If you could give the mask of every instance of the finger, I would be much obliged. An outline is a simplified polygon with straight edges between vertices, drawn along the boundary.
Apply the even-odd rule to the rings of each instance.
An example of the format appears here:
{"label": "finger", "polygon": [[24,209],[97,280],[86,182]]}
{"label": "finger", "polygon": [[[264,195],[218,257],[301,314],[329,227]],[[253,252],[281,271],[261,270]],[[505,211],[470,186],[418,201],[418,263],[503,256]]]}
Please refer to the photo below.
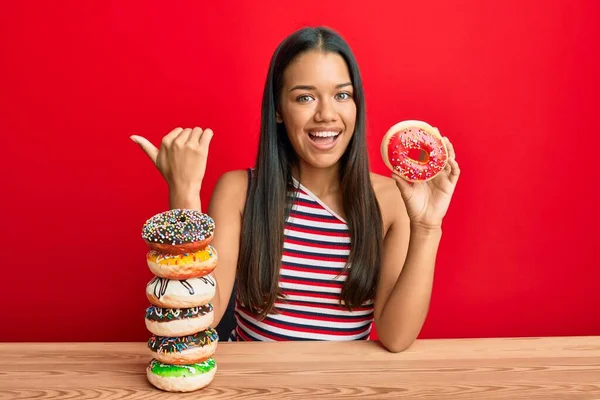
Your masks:
{"label": "finger", "polygon": [[214,134],[212,130],[208,128],[203,132],[199,142],[201,147],[202,148],[208,152],[211,140]]}
{"label": "finger", "polygon": [[152,161],[152,162],[156,164],[156,161],[158,153],[158,149],[149,141],[145,138],[140,136],[135,135],[131,135],[131,140],[138,144],[142,149],[148,156]]}
{"label": "finger", "polygon": [[187,142],[189,138],[192,133],[192,128],[185,128],[175,139],[175,143],[180,144],[185,144],[185,142]]}
{"label": "finger", "polygon": [[173,142],[178,135],[183,131],[183,128],[179,127],[174,129],[173,130],[163,137],[162,142],[163,145],[168,145]]}
{"label": "finger", "polygon": [[444,139],[448,152],[448,157],[453,159],[457,158],[456,157],[455,151],[453,145],[447,137],[444,137]]}
{"label": "finger", "polygon": [[448,157],[446,161],[445,165],[443,169],[444,172],[450,173],[452,169],[450,162],[450,160],[454,160],[454,158]]}
{"label": "finger", "polygon": [[197,144],[195,145],[199,144],[200,139],[202,135],[203,131],[200,127],[194,127],[188,139],[188,143]]}
{"label": "finger", "polygon": [[407,198],[412,188],[412,187],[411,183],[407,181],[396,173],[392,173],[392,177],[395,181],[398,187],[403,194],[405,198]]}
{"label": "finger", "polygon": [[455,159],[453,158],[452,158],[448,160],[448,165],[451,167],[449,177],[450,181],[454,184],[457,182],[460,175],[460,169],[459,165]]}

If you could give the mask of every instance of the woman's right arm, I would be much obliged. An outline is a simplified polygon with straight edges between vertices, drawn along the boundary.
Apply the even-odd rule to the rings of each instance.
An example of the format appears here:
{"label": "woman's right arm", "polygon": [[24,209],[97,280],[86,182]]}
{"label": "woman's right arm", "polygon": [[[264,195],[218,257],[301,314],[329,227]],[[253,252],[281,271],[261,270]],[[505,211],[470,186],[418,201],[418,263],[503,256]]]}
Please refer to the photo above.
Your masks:
{"label": "woman's right arm", "polygon": [[[132,140],[139,145],[150,158],[166,180],[169,187],[169,203],[171,209],[196,209],[201,211],[200,192],[206,168],[209,145],[214,133],[209,129],[203,130],[199,128],[189,129],[176,128],[163,138],[159,149],[146,139],[139,136],[131,136]],[[219,259],[213,274],[217,282],[216,295],[211,302],[215,312],[214,326],[218,325],[226,310],[235,280],[241,229],[241,220],[246,198],[247,182],[247,171],[238,170],[225,173],[219,179],[213,191],[207,213],[215,222],[215,230],[212,245],[217,251]]]}
{"label": "woman's right arm", "polygon": [[245,202],[248,178],[247,171],[237,170],[225,173],[221,176],[216,184],[212,194],[207,214],[211,216],[215,222],[215,231],[212,245],[217,251],[219,259],[216,267],[213,273],[217,283],[216,295],[212,302],[214,309],[214,319],[213,326],[217,326],[226,311],[232,291],[235,279],[240,245],[241,225]]}

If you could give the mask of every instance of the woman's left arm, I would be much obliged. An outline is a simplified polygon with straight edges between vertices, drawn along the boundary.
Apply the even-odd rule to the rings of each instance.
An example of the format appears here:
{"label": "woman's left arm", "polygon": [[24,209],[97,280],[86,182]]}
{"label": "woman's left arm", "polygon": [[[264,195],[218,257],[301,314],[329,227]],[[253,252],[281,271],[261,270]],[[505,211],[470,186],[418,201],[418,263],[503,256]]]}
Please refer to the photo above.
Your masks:
{"label": "woman's left arm", "polygon": [[399,191],[390,196],[396,199],[402,198],[405,208],[397,206],[398,201],[392,201],[388,208],[397,207],[390,211],[393,219],[385,238],[381,271],[375,302],[375,324],[379,340],[389,351],[398,352],[405,350],[415,341],[422,328],[429,309],[437,253],[442,234],[442,221],[447,211],[460,174],[453,147],[447,138],[444,138],[448,151],[448,162],[446,168],[430,181],[410,184],[395,174],[393,176]]}

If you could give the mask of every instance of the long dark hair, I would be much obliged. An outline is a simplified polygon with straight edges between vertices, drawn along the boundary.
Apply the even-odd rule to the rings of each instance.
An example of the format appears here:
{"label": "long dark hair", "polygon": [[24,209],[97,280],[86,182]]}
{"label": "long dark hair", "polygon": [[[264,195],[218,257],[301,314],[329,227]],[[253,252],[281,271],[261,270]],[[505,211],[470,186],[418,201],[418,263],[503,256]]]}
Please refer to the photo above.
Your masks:
{"label": "long dark hair", "polygon": [[349,69],[354,89],[354,99],[356,106],[356,117],[355,130],[347,148],[340,160],[340,184],[345,215],[351,238],[351,250],[346,268],[348,275],[342,289],[340,299],[349,310],[374,298],[380,269],[383,230],[381,213],[370,181],[365,123],[365,104],[361,76],[353,53],[342,37],[330,28],[302,28],[286,38],[278,47],[272,57],[264,90],[262,104],[262,117],[260,141],[253,179],[242,220],[241,243],[237,269],[238,300],[251,312],[261,318],[274,311],[274,303],[280,295],[278,284],[283,249],[285,221],[289,214],[292,199],[287,195],[293,184],[291,170],[297,159],[283,124],[278,124],[276,118],[283,82],[284,70],[295,57],[311,50],[336,53],[342,56]]}

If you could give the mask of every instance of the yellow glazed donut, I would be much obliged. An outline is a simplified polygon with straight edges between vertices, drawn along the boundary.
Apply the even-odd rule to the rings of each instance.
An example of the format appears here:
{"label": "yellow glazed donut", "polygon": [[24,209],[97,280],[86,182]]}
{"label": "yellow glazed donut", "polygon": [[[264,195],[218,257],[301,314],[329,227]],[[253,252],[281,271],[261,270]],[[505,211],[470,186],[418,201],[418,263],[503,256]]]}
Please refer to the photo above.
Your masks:
{"label": "yellow glazed donut", "polygon": [[146,257],[148,266],[152,273],[157,276],[168,279],[185,279],[204,276],[212,272],[217,265],[218,259],[218,255],[216,250],[213,246],[209,245],[207,247],[198,251],[192,253],[176,254],[167,254],[154,250],[148,252]]}

